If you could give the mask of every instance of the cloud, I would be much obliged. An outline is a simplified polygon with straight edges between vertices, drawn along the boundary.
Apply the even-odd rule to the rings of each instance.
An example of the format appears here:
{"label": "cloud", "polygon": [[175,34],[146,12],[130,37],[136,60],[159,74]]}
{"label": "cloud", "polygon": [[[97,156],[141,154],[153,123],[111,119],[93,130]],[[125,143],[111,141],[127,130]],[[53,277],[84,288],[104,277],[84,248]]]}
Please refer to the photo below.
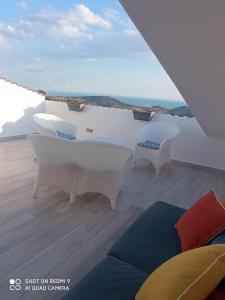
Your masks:
{"label": "cloud", "polygon": [[121,22],[121,16],[119,12],[119,11],[116,10],[111,8],[107,8],[106,10],[105,8],[105,14],[104,14],[107,19],[112,21],[113,22]]}
{"label": "cloud", "polygon": [[95,14],[86,6],[82,4],[78,5],[75,5],[74,9],[70,12],[71,19],[74,19],[75,21],[79,21],[83,24],[93,25],[105,28],[111,28],[112,26],[111,22],[107,20],[106,20],[100,16]]}
{"label": "cloud", "polygon": [[0,34],[0,48],[4,47],[5,45],[5,41],[4,37]]}
{"label": "cloud", "polygon": [[89,57],[91,58],[86,58],[85,61],[90,62],[97,62],[98,59],[97,58],[93,58]]}
{"label": "cloud", "polygon": [[[30,38],[37,37],[66,38],[71,38],[79,40],[92,38],[91,30],[94,26],[103,29],[109,29],[112,27],[112,23],[108,20],[96,14],[83,4],[78,4],[80,5],[76,5],[69,10],[65,12],[57,10],[51,9],[46,9],[34,15],[31,15],[23,19],[19,19],[15,21],[6,23],[0,23],[0,34],[6,38],[10,38],[15,40],[26,39]],[[27,3],[23,1],[19,3],[21,3],[25,3]]]}
{"label": "cloud", "polygon": [[17,4],[19,7],[26,9],[28,6],[28,5],[27,1],[18,1]]}
{"label": "cloud", "polygon": [[64,43],[59,42],[51,43],[47,44],[39,50],[40,56],[43,58],[59,60],[64,60],[85,59],[86,61],[96,59],[94,60],[105,59],[115,59],[121,57],[140,57],[145,56],[149,57],[153,54],[140,35],[133,35],[129,36],[120,32],[115,32],[111,31],[106,33],[102,32],[95,35],[94,38],[86,40],[81,43],[76,43],[75,41],[71,41],[67,43],[64,40]]}
{"label": "cloud", "polygon": [[101,14],[97,14],[85,5],[82,4],[74,6],[67,11],[63,11],[50,8],[39,11],[35,14],[9,22],[0,23],[0,47],[7,45],[7,50],[12,56],[11,60],[8,53],[7,58],[10,66],[15,57],[17,63],[32,65],[34,61],[39,66],[51,63],[57,64],[60,59],[66,62],[70,60],[77,60],[81,59],[88,62],[95,62],[104,59],[116,59],[120,57],[135,57],[152,56],[151,52],[144,40],[126,15],[121,12],[114,9],[105,8]]}
{"label": "cloud", "polygon": [[28,68],[24,68],[24,71],[31,73],[36,73],[45,72],[49,69],[46,67],[38,67],[40,68],[36,67],[38,68],[32,67],[26,67]]}
{"label": "cloud", "polygon": [[130,36],[136,36],[141,34],[135,29],[125,29],[124,32],[125,35]]}

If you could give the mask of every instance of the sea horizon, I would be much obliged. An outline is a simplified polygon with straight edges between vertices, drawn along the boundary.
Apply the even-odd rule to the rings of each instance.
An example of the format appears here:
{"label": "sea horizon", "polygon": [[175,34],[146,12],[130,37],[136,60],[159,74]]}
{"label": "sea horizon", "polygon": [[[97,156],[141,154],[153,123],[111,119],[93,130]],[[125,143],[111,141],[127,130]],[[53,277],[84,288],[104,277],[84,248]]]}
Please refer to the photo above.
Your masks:
{"label": "sea horizon", "polygon": [[110,96],[125,103],[132,105],[147,106],[145,107],[152,106],[161,106],[170,109],[177,107],[183,106],[187,106],[186,102],[181,100],[165,99],[160,99],[145,97],[124,96],[116,95],[104,95],[90,93],[86,93],[80,92],[81,93],[73,92],[53,91],[47,91],[47,95],[50,96],[62,96],[66,97],[93,96]]}

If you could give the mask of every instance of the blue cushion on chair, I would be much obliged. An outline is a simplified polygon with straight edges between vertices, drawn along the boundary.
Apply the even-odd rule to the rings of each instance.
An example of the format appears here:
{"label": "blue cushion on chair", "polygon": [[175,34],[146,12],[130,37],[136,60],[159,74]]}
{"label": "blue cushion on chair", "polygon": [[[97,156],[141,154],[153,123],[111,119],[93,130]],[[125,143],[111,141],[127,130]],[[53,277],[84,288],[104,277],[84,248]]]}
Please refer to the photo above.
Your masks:
{"label": "blue cushion on chair", "polygon": [[63,139],[68,140],[74,140],[77,138],[73,135],[64,133],[60,131],[56,131],[56,136]]}
{"label": "blue cushion on chair", "polygon": [[151,149],[155,150],[159,150],[160,146],[160,143],[157,143],[150,140],[145,140],[147,141],[138,143],[138,146]]}
{"label": "blue cushion on chair", "polygon": [[173,226],[185,211],[184,209],[162,202],[156,202],[132,225],[124,235],[112,248],[109,252],[109,254],[120,259],[149,274],[155,270],[160,265],[173,256],[177,255],[181,250],[180,240],[175,228]]}

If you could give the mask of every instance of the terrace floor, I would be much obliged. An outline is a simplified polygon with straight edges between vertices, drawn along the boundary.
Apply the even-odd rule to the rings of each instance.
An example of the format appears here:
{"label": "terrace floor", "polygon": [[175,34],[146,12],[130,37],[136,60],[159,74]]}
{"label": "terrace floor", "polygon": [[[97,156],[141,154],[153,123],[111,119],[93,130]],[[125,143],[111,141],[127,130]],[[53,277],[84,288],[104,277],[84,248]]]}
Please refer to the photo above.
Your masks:
{"label": "terrace floor", "polygon": [[103,195],[89,194],[79,197],[74,205],[70,206],[68,200],[68,195],[53,188],[41,188],[37,199],[32,199],[32,191],[36,173],[36,164],[33,159],[34,155],[28,140],[22,139],[0,143],[0,277],[0,300],[16,299],[31,300],[59,300],[65,292],[53,291],[9,291],[9,282],[11,278],[27,279],[46,278],[60,278],[71,279],[70,287],[80,280],[105,254],[110,247],[138,216],[153,203],[158,200],[164,201],[187,208],[201,195],[210,189],[214,189],[221,199],[225,194],[225,172],[200,167],[196,167],[174,162],[164,167],[158,177],[154,176],[154,168],[146,162],[139,162],[135,169],[130,161],[128,166],[126,179],[118,198],[118,203],[115,211],[111,210],[107,199]]}

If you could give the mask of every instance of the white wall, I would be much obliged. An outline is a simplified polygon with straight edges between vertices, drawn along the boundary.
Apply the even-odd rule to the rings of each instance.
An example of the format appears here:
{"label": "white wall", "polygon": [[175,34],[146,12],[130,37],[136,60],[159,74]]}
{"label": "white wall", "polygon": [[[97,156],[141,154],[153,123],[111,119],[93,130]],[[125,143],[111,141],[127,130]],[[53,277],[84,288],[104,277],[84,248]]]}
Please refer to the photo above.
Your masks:
{"label": "white wall", "polygon": [[13,136],[24,135],[30,133],[35,132],[33,120],[33,114],[44,111],[44,104],[45,96],[42,95],[6,80],[0,78],[0,139],[3,138]]}
{"label": "white wall", "polygon": [[[45,101],[45,112],[57,115],[65,119],[78,125],[79,129],[78,131],[78,135],[83,136],[89,136],[93,135],[100,136],[109,136],[122,139],[129,147],[134,148],[135,144],[135,137],[134,133],[135,129],[143,125],[144,122],[138,121],[134,121],[132,111],[124,109],[110,108],[104,107],[90,106],[86,106],[84,112],[79,112],[69,111],[67,104],[63,102]],[[88,128],[93,129],[93,134],[87,132],[86,129]]]}
{"label": "white wall", "polygon": [[160,115],[155,118],[155,121],[159,121],[161,120],[176,123],[179,127],[181,132],[177,139],[172,152],[172,158],[176,160],[194,164],[199,165],[225,170],[225,138],[210,137],[205,134],[198,123],[195,118],[180,117],[176,116],[164,115]]}
{"label": "white wall", "polygon": [[207,135],[225,138],[225,120],[224,116],[225,108],[225,61],[224,57],[225,49],[225,19],[224,15],[225,9],[225,1],[201,0],[189,0],[185,1],[177,0],[120,0],[132,20],[160,62],[167,72],[190,107],[193,113]]}
{"label": "white wall", "polygon": [[[86,132],[86,128],[90,128],[94,129],[93,135],[102,136],[109,136],[122,139],[129,147],[134,148],[135,144],[135,140],[134,131],[138,128],[148,123],[149,122],[135,121],[133,118],[132,111],[123,109],[105,108],[103,107],[87,106],[85,112],[75,112],[69,111],[66,103],[49,101],[45,101],[45,111],[59,116],[78,125],[79,128],[78,135],[83,136],[92,135]],[[193,118],[182,117],[166,115],[156,115],[151,122],[166,121],[175,123],[180,127],[181,132],[173,148],[172,154],[172,158],[176,160],[225,170],[225,139],[214,138],[206,136],[196,120]]]}

